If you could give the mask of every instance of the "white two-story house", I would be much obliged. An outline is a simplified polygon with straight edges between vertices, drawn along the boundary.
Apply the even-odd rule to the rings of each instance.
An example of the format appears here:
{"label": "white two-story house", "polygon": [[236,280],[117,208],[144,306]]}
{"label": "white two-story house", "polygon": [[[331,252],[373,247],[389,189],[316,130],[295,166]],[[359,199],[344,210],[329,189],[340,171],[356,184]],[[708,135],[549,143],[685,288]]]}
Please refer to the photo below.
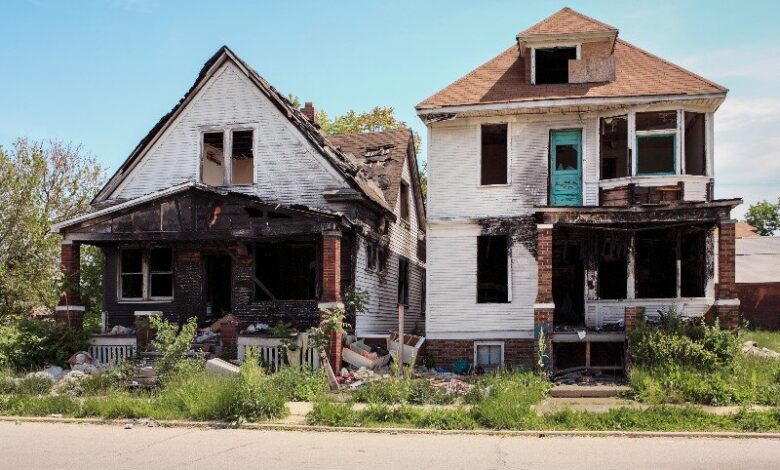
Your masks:
{"label": "white two-story house", "polygon": [[622,369],[626,331],[634,327],[642,313],[651,318],[660,310],[672,308],[682,315],[698,317],[710,312],[733,326],[739,317],[734,278],[734,223],[729,213],[741,200],[717,200],[713,198],[714,170],[713,120],[727,94],[725,88],[618,38],[618,29],[566,8],[518,34],[508,49],[418,104],[417,113],[427,126],[429,179],[426,344],[439,365],[446,366],[463,357],[481,367],[532,362],[543,334],[547,353],[556,369],[576,367]]}

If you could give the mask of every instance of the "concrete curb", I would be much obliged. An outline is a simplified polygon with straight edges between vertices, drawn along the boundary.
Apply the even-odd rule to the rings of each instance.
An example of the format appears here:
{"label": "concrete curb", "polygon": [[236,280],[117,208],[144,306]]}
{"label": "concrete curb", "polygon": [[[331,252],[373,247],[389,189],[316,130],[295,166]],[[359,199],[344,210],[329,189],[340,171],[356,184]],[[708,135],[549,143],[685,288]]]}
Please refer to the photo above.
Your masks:
{"label": "concrete curb", "polygon": [[29,423],[89,424],[94,425],[124,425],[134,423],[143,428],[145,422],[155,422],[159,427],[172,428],[235,429],[289,431],[330,432],[352,432],[396,434],[461,435],[479,435],[509,437],[614,437],[643,438],[700,438],[723,439],[767,439],[780,440],[780,433],[741,432],[699,432],[614,431],[538,430],[512,431],[508,430],[444,430],[409,428],[371,427],[341,427],[270,423],[245,423],[241,424],[213,421],[162,421],[142,419],[138,420],[129,419],[111,420],[96,418],[40,417],[26,417],[0,416],[0,422]]}

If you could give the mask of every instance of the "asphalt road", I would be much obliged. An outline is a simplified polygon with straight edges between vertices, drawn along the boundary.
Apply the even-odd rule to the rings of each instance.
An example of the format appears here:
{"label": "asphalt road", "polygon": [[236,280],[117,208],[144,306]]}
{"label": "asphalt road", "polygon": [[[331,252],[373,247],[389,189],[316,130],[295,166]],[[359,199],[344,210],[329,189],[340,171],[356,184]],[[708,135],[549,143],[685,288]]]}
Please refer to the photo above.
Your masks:
{"label": "asphalt road", "polygon": [[77,469],[81,470],[160,469],[216,470],[245,468],[268,469],[410,470],[415,469],[602,469],[780,469],[780,441],[759,439],[616,438],[552,437],[507,437],[463,435],[433,435],[233,430],[134,427],[126,430],[122,426],[0,422],[0,469]]}

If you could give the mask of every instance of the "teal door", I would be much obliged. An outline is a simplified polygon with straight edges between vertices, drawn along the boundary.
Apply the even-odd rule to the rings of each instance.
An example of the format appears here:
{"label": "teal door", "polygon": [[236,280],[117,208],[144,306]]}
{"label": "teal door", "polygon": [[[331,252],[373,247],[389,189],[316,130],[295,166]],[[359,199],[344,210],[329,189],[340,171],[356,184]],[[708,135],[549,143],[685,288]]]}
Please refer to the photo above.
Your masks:
{"label": "teal door", "polygon": [[582,175],[581,130],[553,130],[551,134],[550,167],[550,206],[582,206]]}

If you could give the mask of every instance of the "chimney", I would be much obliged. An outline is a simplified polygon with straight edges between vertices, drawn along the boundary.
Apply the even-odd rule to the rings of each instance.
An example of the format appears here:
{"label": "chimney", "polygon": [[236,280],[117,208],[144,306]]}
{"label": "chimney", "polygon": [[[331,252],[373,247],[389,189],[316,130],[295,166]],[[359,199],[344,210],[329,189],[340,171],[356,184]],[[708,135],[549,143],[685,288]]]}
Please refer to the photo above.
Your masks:
{"label": "chimney", "polygon": [[299,109],[302,113],[313,125],[318,126],[317,117],[317,112],[312,102],[305,102],[304,108]]}

